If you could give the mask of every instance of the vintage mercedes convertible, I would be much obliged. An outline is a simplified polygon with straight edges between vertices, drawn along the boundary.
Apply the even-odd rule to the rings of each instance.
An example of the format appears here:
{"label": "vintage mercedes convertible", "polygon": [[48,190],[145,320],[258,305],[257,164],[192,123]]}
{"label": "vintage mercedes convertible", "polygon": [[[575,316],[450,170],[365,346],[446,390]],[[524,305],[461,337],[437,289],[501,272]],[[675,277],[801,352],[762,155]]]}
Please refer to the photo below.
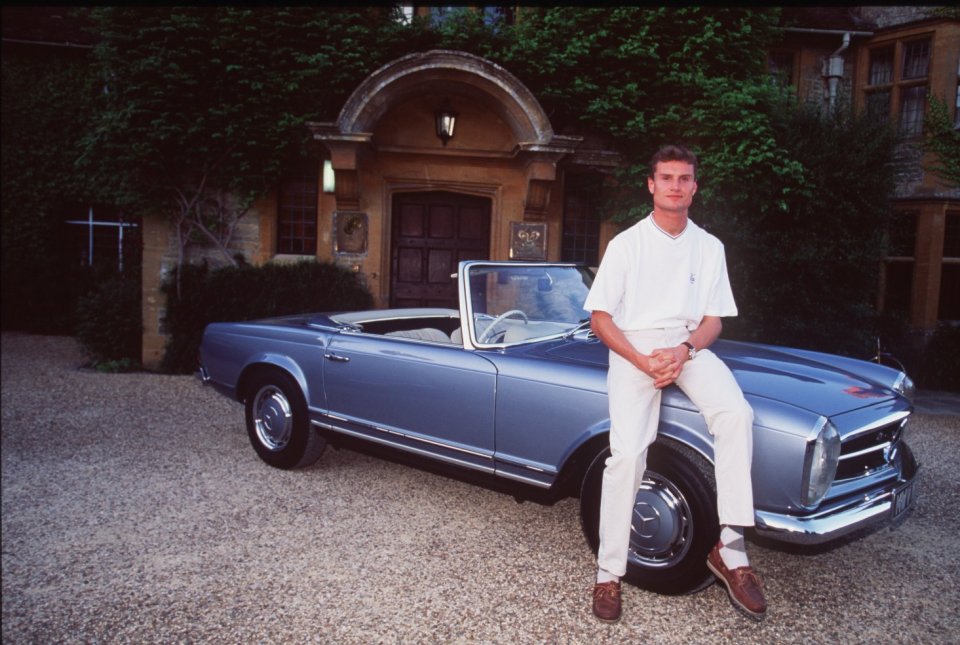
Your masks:
{"label": "vintage mercedes convertible", "polygon": [[[608,350],[591,332],[588,313],[581,308],[594,277],[589,268],[570,264],[468,261],[458,266],[459,308],[425,308],[306,314],[254,321],[213,323],[206,328],[201,346],[201,380],[245,406],[247,431],[254,450],[267,465],[293,469],[315,463],[329,441],[348,436],[482,474],[492,481],[507,481],[519,491],[541,489],[547,497],[580,496],[582,528],[592,549],[597,547],[601,474],[609,452],[606,377]],[[912,411],[913,384],[906,374],[874,363],[811,351],[720,340],[711,348],[731,368],[755,413],[753,474],[756,534],[790,543],[824,543],[868,526],[897,523],[908,513],[917,496],[917,465],[903,435]],[[636,497],[627,581],[663,593],[687,593],[712,581],[704,560],[718,536],[712,441],[700,414],[680,390],[673,385],[664,390],[659,435],[650,451],[644,484]]]}

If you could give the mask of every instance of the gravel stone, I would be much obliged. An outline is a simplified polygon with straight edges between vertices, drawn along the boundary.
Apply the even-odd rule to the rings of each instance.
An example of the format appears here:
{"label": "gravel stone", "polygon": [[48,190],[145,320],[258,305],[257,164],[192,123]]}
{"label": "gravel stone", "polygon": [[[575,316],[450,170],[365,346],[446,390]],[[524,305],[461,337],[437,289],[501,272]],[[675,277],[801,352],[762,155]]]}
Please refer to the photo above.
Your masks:
{"label": "gravel stone", "polygon": [[766,621],[756,624],[734,611],[721,584],[689,596],[661,596],[625,585],[623,619],[613,626],[597,622],[589,609],[596,562],[581,533],[576,499],[544,505],[395,462],[347,449],[328,449],[316,466],[300,471],[278,471],[259,461],[247,440],[241,406],[200,385],[196,378],[149,373],[103,374],[79,368],[84,360],[74,339],[2,333],[2,643],[728,643],[949,643],[960,633],[960,466],[960,415],[916,414],[909,439],[922,465],[919,502],[902,526],[862,533],[826,548],[785,548],[754,539],[747,547],[753,564],[765,581],[770,607]]}

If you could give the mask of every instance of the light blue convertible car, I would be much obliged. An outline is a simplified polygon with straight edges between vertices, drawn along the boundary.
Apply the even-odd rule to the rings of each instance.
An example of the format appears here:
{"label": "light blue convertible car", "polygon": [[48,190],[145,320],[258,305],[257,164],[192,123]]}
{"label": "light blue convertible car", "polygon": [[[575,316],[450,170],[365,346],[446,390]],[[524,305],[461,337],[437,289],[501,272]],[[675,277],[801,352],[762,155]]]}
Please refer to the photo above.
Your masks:
{"label": "light blue convertible car", "polygon": [[[307,314],[247,322],[209,324],[202,339],[200,375],[204,382],[245,406],[249,438],[260,459],[277,468],[302,468],[318,460],[328,442],[347,436],[488,475],[490,479],[515,483],[518,491],[540,489],[548,496],[580,496],[582,525],[589,544],[596,549],[601,475],[608,450],[608,411],[605,378],[609,351],[591,332],[583,304],[593,278],[590,269],[570,264],[470,261],[458,266],[459,309],[429,308]],[[870,525],[896,523],[908,513],[916,497],[917,465],[903,435],[912,411],[913,384],[904,373],[870,362],[802,350],[719,340],[712,348],[732,369],[755,412],[753,476],[757,534],[785,542],[822,543]],[[651,448],[645,484],[637,495],[627,580],[660,593],[685,593],[712,582],[704,561],[718,534],[711,438],[700,415],[683,393],[673,386],[664,391],[659,437]]]}

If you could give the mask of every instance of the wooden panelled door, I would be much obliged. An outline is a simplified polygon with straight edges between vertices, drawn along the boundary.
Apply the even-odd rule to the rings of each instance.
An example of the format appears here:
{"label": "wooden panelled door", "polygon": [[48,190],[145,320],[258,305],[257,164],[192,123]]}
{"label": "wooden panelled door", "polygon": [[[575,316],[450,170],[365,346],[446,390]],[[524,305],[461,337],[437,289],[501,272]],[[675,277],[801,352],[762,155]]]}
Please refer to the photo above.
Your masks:
{"label": "wooden panelled door", "polygon": [[458,307],[457,282],[451,275],[456,273],[459,262],[464,260],[489,259],[491,201],[486,198],[439,191],[429,192],[396,194],[393,201],[391,252],[392,268],[390,307]]}

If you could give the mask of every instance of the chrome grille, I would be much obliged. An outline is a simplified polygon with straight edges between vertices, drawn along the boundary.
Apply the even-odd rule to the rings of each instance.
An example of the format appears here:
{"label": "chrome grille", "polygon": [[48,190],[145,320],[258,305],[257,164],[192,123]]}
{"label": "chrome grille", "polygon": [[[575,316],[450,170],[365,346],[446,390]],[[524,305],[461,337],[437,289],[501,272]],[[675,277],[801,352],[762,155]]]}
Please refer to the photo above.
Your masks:
{"label": "chrome grille", "polygon": [[836,478],[838,480],[845,480],[863,476],[889,466],[894,460],[899,449],[904,427],[907,419],[901,419],[891,423],[844,440],[842,444]]}

